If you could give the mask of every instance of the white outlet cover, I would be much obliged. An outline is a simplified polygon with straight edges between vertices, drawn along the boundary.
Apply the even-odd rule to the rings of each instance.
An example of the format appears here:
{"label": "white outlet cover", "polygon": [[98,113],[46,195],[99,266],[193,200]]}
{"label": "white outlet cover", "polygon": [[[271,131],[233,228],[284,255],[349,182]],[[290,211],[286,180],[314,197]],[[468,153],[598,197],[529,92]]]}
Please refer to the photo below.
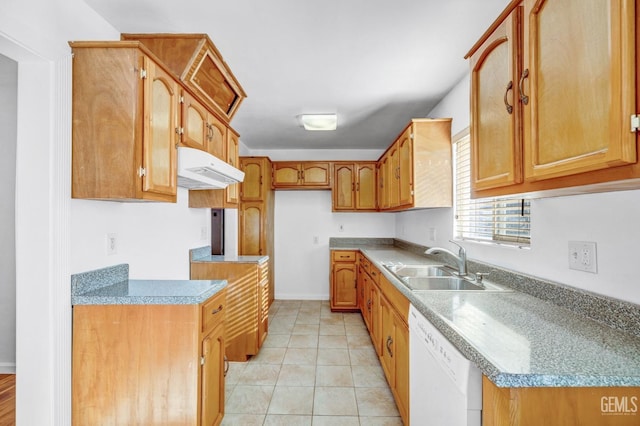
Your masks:
{"label": "white outlet cover", "polygon": [[106,254],[108,255],[112,255],[117,254],[117,234],[113,233],[108,233],[106,237]]}
{"label": "white outlet cover", "polygon": [[595,242],[575,241],[569,241],[568,250],[569,269],[578,270],[593,273],[597,273],[597,265],[596,244]]}

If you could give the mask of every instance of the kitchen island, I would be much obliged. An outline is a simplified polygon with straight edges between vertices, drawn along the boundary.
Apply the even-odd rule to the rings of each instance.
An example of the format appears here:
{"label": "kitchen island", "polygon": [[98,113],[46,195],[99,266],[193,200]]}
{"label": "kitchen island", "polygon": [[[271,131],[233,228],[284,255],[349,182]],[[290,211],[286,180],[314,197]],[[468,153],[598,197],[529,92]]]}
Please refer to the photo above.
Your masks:
{"label": "kitchen island", "polygon": [[[382,265],[391,263],[416,264],[443,264],[442,259],[422,255],[425,248],[397,241],[392,244],[376,244],[374,240],[354,241],[334,239],[329,247],[333,250],[357,250],[466,357],[483,372],[483,424],[550,424],[567,416],[576,419],[574,424],[639,424],[640,420],[638,409],[640,394],[640,306],[571,289],[487,265],[469,262],[474,272],[492,272],[485,280],[493,284],[506,287],[506,291],[412,291]],[[533,295],[543,291],[549,301]],[[545,422],[547,414],[553,422]]]}
{"label": "kitchen island", "polygon": [[224,327],[226,280],[129,280],[127,264],[72,275],[73,335],[72,364],[72,420],[74,425],[101,424],[182,424],[187,425],[220,424],[224,411]]}

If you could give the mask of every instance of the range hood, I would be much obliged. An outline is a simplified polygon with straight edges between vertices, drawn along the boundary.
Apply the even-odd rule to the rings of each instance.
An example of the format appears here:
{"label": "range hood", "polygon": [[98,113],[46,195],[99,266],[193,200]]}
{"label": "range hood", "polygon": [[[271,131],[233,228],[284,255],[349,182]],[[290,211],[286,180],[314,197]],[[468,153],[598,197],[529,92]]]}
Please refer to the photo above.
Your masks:
{"label": "range hood", "polygon": [[178,179],[177,180],[178,186],[190,189],[221,189],[225,188],[230,184],[242,182],[244,178],[245,173],[209,153],[201,150],[187,147],[178,147],[177,158]]}

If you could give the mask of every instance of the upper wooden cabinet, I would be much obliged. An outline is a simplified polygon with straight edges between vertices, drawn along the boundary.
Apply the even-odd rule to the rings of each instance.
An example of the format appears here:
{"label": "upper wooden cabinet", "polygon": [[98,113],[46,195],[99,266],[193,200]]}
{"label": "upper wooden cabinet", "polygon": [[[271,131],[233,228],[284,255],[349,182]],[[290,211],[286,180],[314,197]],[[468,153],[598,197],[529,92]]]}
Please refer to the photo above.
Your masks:
{"label": "upper wooden cabinet", "polygon": [[331,189],[331,162],[314,162],[304,161],[302,162],[273,162],[272,166],[273,174],[272,185],[274,189]]}
{"label": "upper wooden cabinet", "polygon": [[122,34],[121,39],[126,40],[139,40],[144,44],[195,94],[210,108],[228,121],[232,118],[246,94],[223,59],[221,54],[206,34]]}
{"label": "upper wooden cabinet", "polygon": [[556,195],[637,187],[640,170],[637,160],[638,142],[637,131],[632,128],[632,116],[636,113],[637,91],[636,38],[638,10],[635,0],[527,0],[512,2],[469,53],[466,57],[471,57],[472,141],[473,194],[478,197],[554,190]]}
{"label": "upper wooden cabinet", "polygon": [[180,100],[181,108],[181,124],[178,132],[181,137],[181,145],[190,147],[210,152],[213,155],[227,162],[226,154],[227,148],[227,126],[213,114],[208,109],[185,90],[183,88]]}
{"label": "upper wooden cabinet", "polygon": [[73,114],[72,139],[72,198],[106,199],[122,201],[133,200],[166,201],[175,202],[177,189],[176,159],[177,133],[179,114],[179,85],[161,64],[152,59],[152,55],[138,42],[72,42],[73,60],[72,104]]}
{"label": "upper wooden cabinet", "polygon": [[[236,168],[240,168],[239,155],[239,135],[233,129],[229,128],[227,134],[227,157],[226,159],[227,163]],[[239,201],[239,191],[240,183],[230,184],[225,190],[227,206],[237,205]]]}
{"label": "upper wooden cabinet", "polygon": [[381,172],[382,178],[379,182],[380,204],[380,210],[401,210],[415,208],[442,207],[450,207],[452,203],[451,129],[451,119],[413,119],[396,140],[378,160],[378,168]]}
{"label": "upper wooden cabinet", "polygon": [[333,211],[373,211],[377,210],[376,193],[377,182],[376,179],[376,162],[349,163],[335,162],[333,166],[334,171],[332,195],[333,201]]}
{"label": "upper wooden cabinet", "polygon": [[240,157],[240,168],[245,174],[245,178],[241,185],[240,196],[242,201],[265,201],[267,191],[271,190],[270,178],[271,180],[271,163],[268,157]]}

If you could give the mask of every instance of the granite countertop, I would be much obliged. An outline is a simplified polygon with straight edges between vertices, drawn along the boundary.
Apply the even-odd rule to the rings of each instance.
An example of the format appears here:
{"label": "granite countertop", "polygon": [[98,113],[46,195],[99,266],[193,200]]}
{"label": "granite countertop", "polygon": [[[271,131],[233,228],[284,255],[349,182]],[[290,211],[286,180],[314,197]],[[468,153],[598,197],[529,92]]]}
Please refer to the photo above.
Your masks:
{"label": "granite countertop", "polygon": [[128,265],[123,264],[110,267],[72,275],[71,280],[72,287],[71,298],[71,305],[103,305],[116,304],[139,305],[180,304],[199,304],[205,301],[226,287],[227,280],[133,280],[128,278]]}
{"label": "granite countertop", "polygon": [[499,387],[553,387],[640,386],[640,337],[612,327],[553,303],[511,288],[506,291],[437,291],[414,293],[383,267],[382,263],[441,263],[432,258],[386,244],[352,244],[342,243],[330,245],[331,249],[359,249],[409,300],[462,354],[476,364],[483,374]]}
{"label": "granite countertop", "polygon": [[189,250],[190,262],[220,262],[243,263],[252,263],[261,264],[268,261],[269,256],[265,255],[211,255],[211,246],[207,246]]}

